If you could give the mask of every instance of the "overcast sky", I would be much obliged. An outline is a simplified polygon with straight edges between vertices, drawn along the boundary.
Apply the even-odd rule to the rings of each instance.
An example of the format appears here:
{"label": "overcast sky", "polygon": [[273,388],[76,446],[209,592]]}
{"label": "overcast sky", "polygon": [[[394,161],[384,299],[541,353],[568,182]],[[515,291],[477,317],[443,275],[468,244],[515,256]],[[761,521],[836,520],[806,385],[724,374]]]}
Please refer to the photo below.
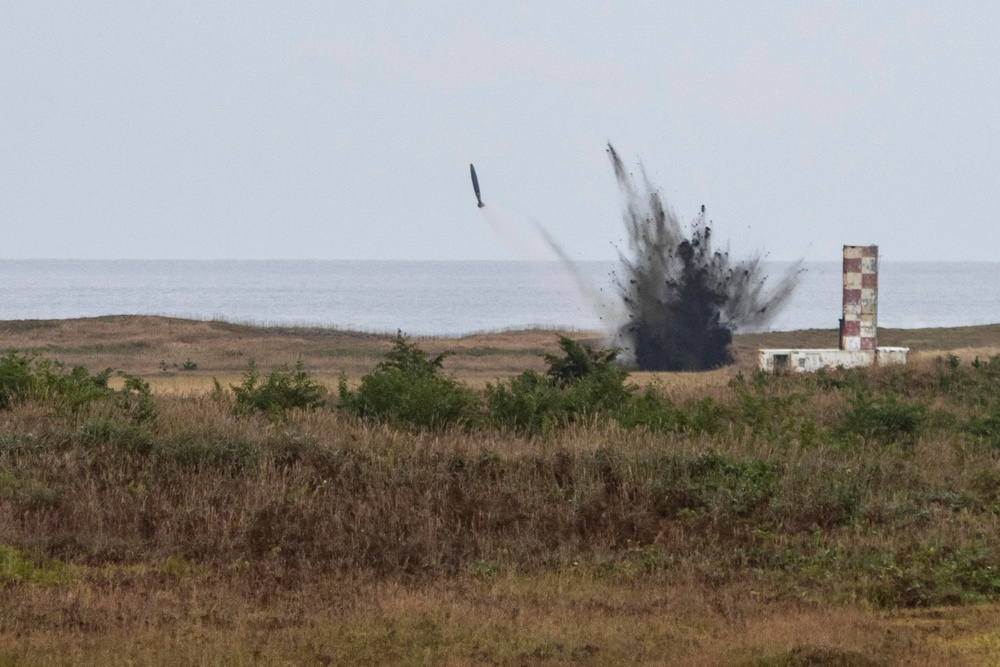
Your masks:
{"label": "overcast sky", "polygon": [[467,165],[475,162],[486,202],[530,235],[536,219],[577,259],[612,259],[621,234],[620,201],[604,147],[610,139],[628,164],[642,165],[683,220],[691,219],[701,204],[736,252],[765,250],[775,259],[837,260],[842,244],[880,244],[885,260],[1000,260],[1000,2],[523,2],[487,3],[455,2],[59,2],[0,0],[0,258],[507,259],[519,256],[494,236],[475,205]]}

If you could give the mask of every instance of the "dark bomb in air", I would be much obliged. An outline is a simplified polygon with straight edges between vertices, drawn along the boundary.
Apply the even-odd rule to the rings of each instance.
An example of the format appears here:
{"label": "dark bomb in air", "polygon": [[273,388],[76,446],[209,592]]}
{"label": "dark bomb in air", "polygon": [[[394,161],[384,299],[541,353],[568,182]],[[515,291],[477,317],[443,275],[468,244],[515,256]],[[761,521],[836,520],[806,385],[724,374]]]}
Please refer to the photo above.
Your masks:
{"label": "dark bomb in air", "polygon": [[474,190],[478,203],[478,208],[483,208],[485,205],[482,200],[481,196],[479,183],[474,165],[470,163],[470,169],[472,182]]}

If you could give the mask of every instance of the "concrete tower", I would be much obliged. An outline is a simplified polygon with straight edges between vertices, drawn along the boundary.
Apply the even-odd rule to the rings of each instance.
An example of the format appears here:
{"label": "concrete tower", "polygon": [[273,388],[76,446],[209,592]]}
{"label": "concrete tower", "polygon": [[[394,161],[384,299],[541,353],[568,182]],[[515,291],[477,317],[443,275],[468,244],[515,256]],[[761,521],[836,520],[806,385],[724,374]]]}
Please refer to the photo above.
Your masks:
{"label": "concrete tower", "polygon": [[840,349],[847,351],[870,351],[874,353],[877,349],[877,305],[878,283],[878,246],[843,246],[843,314],[840,327]]}
{"label": "concrete tower", "polygon": [[843,246],[843,299],[839,349],[761,349],[758,353],[759,368],[765,371],[791,370],[797,372],[808,372],[828,368],[844,368],[865,367],[877,364],[882,365],[905,364],[909,349],[904,347],[877,347],[878,246]]}

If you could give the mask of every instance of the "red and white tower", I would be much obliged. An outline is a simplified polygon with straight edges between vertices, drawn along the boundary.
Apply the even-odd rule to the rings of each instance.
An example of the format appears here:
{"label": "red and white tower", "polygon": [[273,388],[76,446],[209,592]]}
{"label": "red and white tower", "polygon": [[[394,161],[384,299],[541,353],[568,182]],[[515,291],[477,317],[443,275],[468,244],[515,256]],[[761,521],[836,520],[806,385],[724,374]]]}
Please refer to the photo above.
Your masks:
{"label": "red and white tower", "polygon": [[878,283],[878,246],[843,246],[843,316],[840,329],[840,349],[847,351],[870,351],[874,353],[877,348],[877,305]]}

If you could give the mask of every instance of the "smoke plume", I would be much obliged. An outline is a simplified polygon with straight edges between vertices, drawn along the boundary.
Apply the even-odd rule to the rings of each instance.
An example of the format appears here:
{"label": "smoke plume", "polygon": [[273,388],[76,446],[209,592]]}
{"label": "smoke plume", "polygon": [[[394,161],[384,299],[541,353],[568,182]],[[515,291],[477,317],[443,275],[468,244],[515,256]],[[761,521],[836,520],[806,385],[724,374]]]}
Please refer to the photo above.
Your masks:
{"label": "smoke plume", "polygon": [[713,251],[712,231],[703,209],[686,235],[672,210],[665,206],[658,192],[644,175],[640,190],[610,143],[608,151],[623,198],[627,248],[619,248],[622,274],[615,274],[615,283],[625,309],[624,321],[617,330],[617,344],[631,352],[638,367],[643,370],[670,371],[706,370],[733,362],[728,346],[735,331],[762,327],[786,304],[794,288],[800,265],[792,266],[770,291],[764,289],[766,279],[759,255],[743,260],[733,260],[727,250]]}

